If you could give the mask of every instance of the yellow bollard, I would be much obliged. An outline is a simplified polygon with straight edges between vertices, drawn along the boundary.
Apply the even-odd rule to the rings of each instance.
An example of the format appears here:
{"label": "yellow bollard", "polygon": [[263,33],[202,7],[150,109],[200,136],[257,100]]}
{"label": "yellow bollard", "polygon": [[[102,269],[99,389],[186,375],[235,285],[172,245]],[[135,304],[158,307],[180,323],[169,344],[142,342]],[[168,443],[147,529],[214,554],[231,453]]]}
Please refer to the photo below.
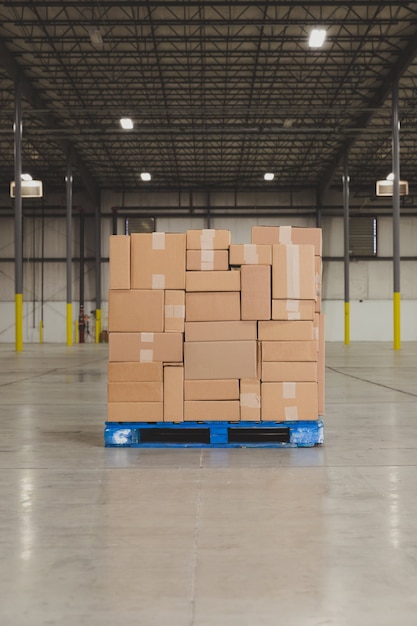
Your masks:
{"label": "yellow bollard", "polygon": [[344,341],[345,345],[349,345],[350,343],[350,302],[345,302],[344,305]]}
{"label": "yellow bollard", "polygon": [[42,344],[43,344],[43,320],[40,320],[39,325],[39,343]]}
{"label": "yellow bollard", "polygon": [[96,315],[95,334],[95,339],[96,343],[100,343],[101,325],[101,309],[96,309]]}
{"label": "yellow bollard", "polygon": [[16,326],[15,335],[15,347],[17,352],[22,351],[23,349],[23,294],[15,294],[15,322]]}
{"label": "yellow bollard", "polygon": [[72,303],[67,303],[66,308],[66,323],[67,345],[71,346],[73,342],[72,341]]}
{"label": "yellow bollard", "polygon": [[393,296],[394,314],[394,350],[401,350],[401,315],[400,311],[401,303],[401,294],[398,292],[394,292]]}

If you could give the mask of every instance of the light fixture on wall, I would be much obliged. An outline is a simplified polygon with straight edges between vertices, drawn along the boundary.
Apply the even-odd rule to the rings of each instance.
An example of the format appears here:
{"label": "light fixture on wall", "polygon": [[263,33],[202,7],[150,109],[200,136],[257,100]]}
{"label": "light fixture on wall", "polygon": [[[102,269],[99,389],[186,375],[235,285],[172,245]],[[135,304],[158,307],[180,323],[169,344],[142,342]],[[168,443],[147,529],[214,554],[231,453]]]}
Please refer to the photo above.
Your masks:
{"label": "light fixture on wall", "polygon": [[[33,180],[29,174],[23,174],[21,178],[21,198],[43,198],[43,185],[42,181],[38,180]],[[10,197],[15,199],[15,189],[16,185],[14,180],[10,184]]]}

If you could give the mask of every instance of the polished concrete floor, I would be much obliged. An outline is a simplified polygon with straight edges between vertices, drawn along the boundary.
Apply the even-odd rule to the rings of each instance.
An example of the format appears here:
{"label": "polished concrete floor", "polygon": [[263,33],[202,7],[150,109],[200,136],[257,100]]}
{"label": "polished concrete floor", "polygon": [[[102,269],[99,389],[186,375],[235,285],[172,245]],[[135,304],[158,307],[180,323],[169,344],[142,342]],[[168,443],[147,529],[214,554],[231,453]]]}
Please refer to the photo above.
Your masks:
{"label": "polished concrete floor", "polygon": [[273,450],[166,450],[104,449],[101,441],[106,409],[106,346],[25,346],[24,353],[14,354],[12,345],[0,345],[0,626],[278,626],[415,626],[417,622],[417,344],[403,344],[401,352],[394,352],[389,344],[363,343],[349,346],[327,345],[327,399],[325,444],[322,448]]}

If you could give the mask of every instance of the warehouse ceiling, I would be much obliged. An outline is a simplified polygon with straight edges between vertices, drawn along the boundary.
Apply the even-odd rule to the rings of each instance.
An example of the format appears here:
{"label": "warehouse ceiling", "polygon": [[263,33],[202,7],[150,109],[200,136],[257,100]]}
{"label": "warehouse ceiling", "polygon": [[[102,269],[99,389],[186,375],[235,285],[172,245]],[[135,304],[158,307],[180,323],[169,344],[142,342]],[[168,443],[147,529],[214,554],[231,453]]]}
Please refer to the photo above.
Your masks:
{"label": "warehouse ceiling", "polygon": [[[293,1],[194,0],[157,2],[153,0],[12,0],[0,3],[0,44],[1,128],[0,175],[4,191],[13,177],[13,132],[15,81],[20,79],[23,93],[23,170],[44,181],[46,190],[63,187],[68,153],[72,155],[76,186],[87,188],[93,195],[100,189],[271,189],[312,187],[322,192],[330,185],[340,185],[342,157],[348,153],[352,189],[374,190],[376,178],[384,178],[391,170],[391,88],[394,77],[400,80],[401,178],[409,180],[411,188],[416,181],[417,123],[417,2],[308,1],[301,4]],[[323,48],[309,49],[308,35],[315,26],[328,31]],[[122,131],[118,120],[126,115],[134,120],[134,130]],[[146,183],[139,178],[142,171],[151,172],[152,180]],[[264,182],[265,171],[276,175],[272,182]]]}

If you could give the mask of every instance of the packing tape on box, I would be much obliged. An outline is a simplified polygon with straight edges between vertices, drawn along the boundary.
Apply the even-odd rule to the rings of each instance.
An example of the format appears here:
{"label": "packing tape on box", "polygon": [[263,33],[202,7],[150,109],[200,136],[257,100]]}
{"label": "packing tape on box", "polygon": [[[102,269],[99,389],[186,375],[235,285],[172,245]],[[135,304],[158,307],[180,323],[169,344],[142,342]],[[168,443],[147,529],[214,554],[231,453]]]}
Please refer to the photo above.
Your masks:
{"label": "packing tape on box", "polygon": [[240,406],[243,407],[248,408],[259,409],[261,406],[261,402],[260,397],[258,394],[254,393],[242,393],[240,396]]}
{"label": "packing tape on box", "polygon": [[296,383],[294,382],[284,382],[283,385],[283,398],[288,399],[295,399],[296,395]]}
{"label": "packing tape on box", "polygon": [[290,321],[296,320],[300,320],[301,319],[301,315],[299,307],[299,301],[297,300],[286,300],[286,305],[287,319]]}
{"label": "packing tape on box", "polygon": [[298,420],[298,410],[297,406],[288,406],[290,407],[285,407],[284,410],[285,420],[290,421],[294,421]]}
{"label": "packing tape on box", "polygon": [[143,363],[144,362],[153,362],[153,350],[151,349],[141,349],[140,352],[139,357],[139,361]]}
{"label": "packing tape on box", "polygon": [[259,260],[257,249],[257,245],[255,244],[243,244],[243,255],[245,264],[258,264]]}
{"label": "packing tape on box", "polygon": [[165,233],[161,232],[156,232],[152,233],[152,250],[165,250]]}
{"label": "packing tape on box", "polygon": [[318,341],[319,339],[319,327],[317,326],[315,327],[313,327],[313,339]]}
{"label": "packing tape on box", "polygon": [[152,289],[165,289],[165,274],[152,274]]}
{"label": "packing tape on box", "polygon": [[185,319],[185,305],[173,305],[173,317],[177,319]]}
{"label": "packing tape on box", "polygon": [[279,243],[287,245],[292,243],[292,227],[290,226],[280,226],[279,229]]}
{"label": "packing tape on box", "polygon": [[287,295],[288,299],[300,299],[300,282],[301,278],[300,271],[300,253],[299,246],[295,245],[286,245],[287,283]]}
{"label": "packing tape on box", "polygon": [[206,249],[202,249],[201,252],[201,270],[213,270],[214,268],[214,250]]}
{"label": "packing tape on box", "polygon": [[201,232],[200,240],[202,249],[208,249],[212,250],[214,247],[215,230],[213,229],[203,229]]}
{"label": "packing tape on box", "polygon": [[140,335],[140,339],[141,343],[153,343],[154,341],[154,333],[152,332],[141,332]]}

